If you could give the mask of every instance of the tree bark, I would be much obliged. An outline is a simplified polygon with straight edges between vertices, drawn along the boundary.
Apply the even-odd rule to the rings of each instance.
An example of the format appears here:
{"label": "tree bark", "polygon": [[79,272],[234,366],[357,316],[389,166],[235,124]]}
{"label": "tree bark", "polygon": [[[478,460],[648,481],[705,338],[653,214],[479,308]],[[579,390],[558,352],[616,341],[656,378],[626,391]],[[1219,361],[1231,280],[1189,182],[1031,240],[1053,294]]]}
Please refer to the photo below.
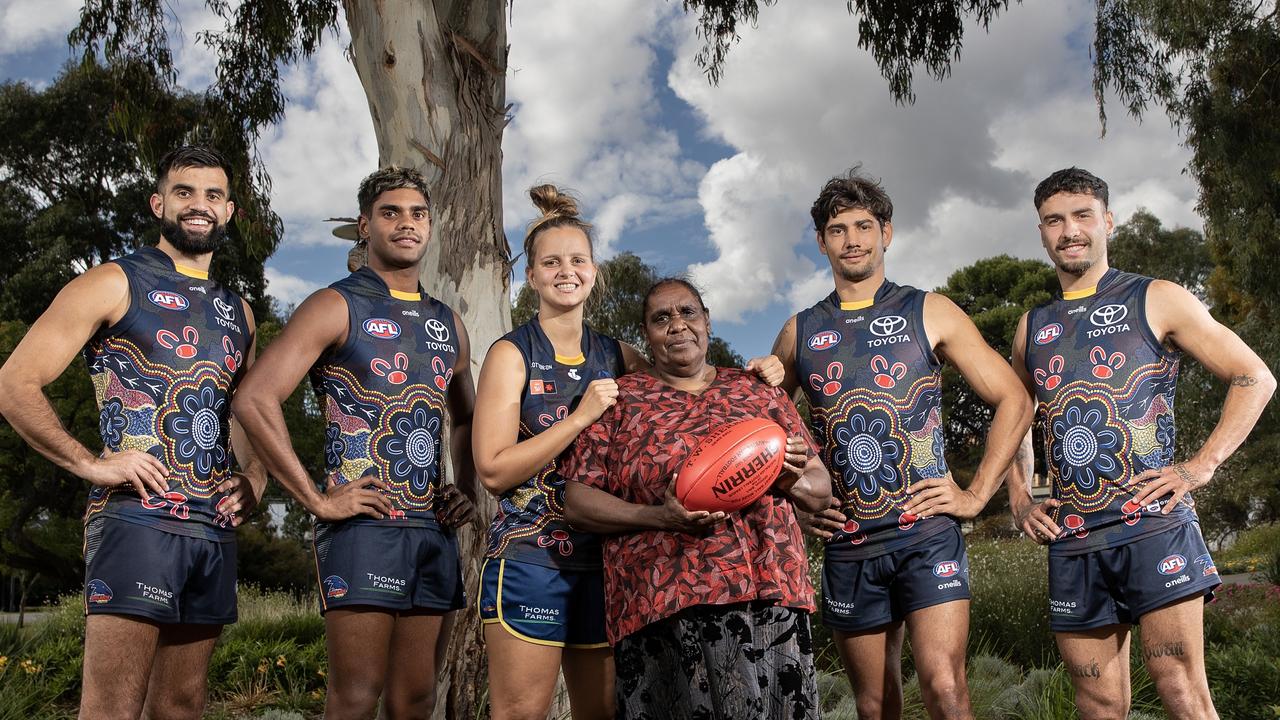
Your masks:
{"label": "tree bark", "polygon": [[[432,241],[423,262],[422,284],[430,294],[453,307],[461,316],[470,336],[473,378],[489,346],[511,328],[509,290],[510,250],[503,232],[501,193],[501,137],[505,126],[506,8],[502,0],[343,0],[351,38],[350,55],[366,92],[378,142],[380,165],[394,164],[419,168],[431,184]],[[469,607],[457,613],[446,661],[440,671],[435,718],[474,718],[487,667],[474,600],[478,595],[478,574],[485,547],[485,529],[496,508],[493,499],[481,490],[476,522],[459,533]]]}

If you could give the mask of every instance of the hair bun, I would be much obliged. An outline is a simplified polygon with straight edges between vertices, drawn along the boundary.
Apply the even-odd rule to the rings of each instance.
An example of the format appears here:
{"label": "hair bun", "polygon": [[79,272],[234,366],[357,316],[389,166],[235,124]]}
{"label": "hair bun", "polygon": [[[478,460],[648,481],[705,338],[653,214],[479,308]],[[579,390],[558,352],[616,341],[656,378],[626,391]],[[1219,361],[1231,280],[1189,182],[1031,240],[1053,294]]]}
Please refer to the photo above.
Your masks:
{"label": "hair bun", "polygon": [[529,195],[534,205],[546,218],[555,217],[577,217],[579,213],[577,202],[571,195],[560,191],[557,187],[551,184],[541,184],[530,189]]}

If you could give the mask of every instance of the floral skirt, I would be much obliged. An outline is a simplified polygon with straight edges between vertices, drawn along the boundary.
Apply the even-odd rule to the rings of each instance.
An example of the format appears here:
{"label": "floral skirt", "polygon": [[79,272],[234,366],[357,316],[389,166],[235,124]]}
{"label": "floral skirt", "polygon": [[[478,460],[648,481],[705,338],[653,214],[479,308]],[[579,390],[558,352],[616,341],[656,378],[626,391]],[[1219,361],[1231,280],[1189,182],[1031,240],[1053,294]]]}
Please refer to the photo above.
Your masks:
{"label": "floral skirt", "polygon": [[729,605],[705,605],[687,609],[667,619],[652,623],[620,641],[615,649],[618,720],[680,719],[697,720],[816,720],[818,713],[816,682],[808,613],[762,601]]}

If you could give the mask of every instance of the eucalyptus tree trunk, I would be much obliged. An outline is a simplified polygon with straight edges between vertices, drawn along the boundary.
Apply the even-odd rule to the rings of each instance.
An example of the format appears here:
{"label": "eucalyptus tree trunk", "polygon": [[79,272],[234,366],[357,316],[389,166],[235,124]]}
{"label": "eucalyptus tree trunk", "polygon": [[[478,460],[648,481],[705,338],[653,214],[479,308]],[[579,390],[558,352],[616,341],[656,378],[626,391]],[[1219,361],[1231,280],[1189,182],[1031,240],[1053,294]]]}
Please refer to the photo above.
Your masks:
{"label": "eucalyptus tree trunk", "polygon": [[[501,137],[505,125],[506,9],[503,0],[343,0],[352,43],[349,51],[367,96],[378,142],[380,165],[393,164],[419,168],[431,184],[432,239],[423,264],[422,283],[429,293],[456,309],[469,331],[474,378],[490,344],[510,329],[509,272],[510,255],[501,219]],[[478,695],[487,671],[475,601],[487,525],[495,510],[494,500],[481,490],[476,522],[459,534],[469,606],[457,614],[445,662],[440,666],[436,718],[475,718]]]}

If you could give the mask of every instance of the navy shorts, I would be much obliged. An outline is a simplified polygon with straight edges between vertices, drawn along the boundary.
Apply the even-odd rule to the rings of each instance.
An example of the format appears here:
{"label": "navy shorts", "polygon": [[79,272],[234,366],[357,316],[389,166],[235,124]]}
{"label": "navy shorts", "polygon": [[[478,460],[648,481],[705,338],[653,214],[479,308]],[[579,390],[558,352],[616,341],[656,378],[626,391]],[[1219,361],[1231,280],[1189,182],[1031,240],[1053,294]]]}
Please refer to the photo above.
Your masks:
{"label": "navy shorts", "polygon": [[845,632],[859,632],[902,620],[910,613],[927,607],[970,598],[968,561],[963,536],[957,526],[929,537],[914,545],[864,560],[824,560],[822,587],[823,591],[822,620],[828,628]]}
{"label": "navy shorts", "polygon": [[1059,632],[1081,631],[1118,624],[1135,624],[1145,613],[1189,596],[1200,595],[1212,600],[1212,592],[1221,582],[1197,522],[1190,523],[1120,546],[1077,555],[1049,557],[1050,629]]}
{"label": "navy shorts", "polygon": [[334,524],[317,524],[313,543],[319,584],[321,612],[351,606],[373,606],[395,610],[424,609],[442,611],[458,609],[466,605],[457,542],[454,533],[431,527],[406,527],[346,522]]}
{"label": "navy shorts", "polygon": [[85,614],[101,614],[139,616],[164,624],[175,623],[221,625],[234,623],[237,617],[236,594],[237,557],[234,537],[225,542],[178,535],[116,518],[99,516],[85,525]]}
{"label": "navy shorts", "polygon": [[508,632],[525,641],[542,645],[576,648],[595,648],[608,647],[605,631],[603,577],[602,571],[569,571],[500,558],[487,558],[482,571],[480,604],[480,616],[484,624],[499,623]]}

